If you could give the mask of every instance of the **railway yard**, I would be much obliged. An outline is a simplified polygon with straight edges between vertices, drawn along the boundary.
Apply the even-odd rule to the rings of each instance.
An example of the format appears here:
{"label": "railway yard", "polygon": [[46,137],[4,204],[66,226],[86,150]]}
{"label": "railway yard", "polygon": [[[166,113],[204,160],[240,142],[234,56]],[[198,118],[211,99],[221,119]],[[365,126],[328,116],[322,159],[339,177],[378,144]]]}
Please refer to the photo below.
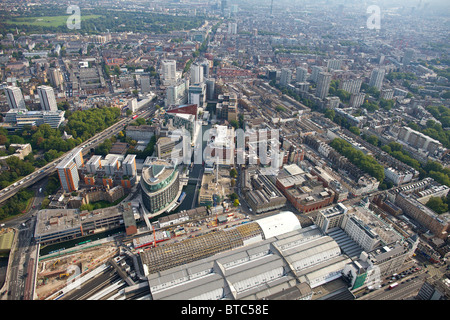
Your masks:
{"label": "railway yard", "polygon": [[148,283],[140,262],[140,255],[154,246],[156,240],[156,247],[162,247],[179,242],[185,239],[191,239],[212,232],[244,224],[250,220],[243,214],[234,212],[225,214],[222,218],[223,223],[217,224],[218,216],[213,216],[160,229],[153,232],[145,228],[140,229],[138,235],[132,237],[126,237],[122,234],[83,244],[71,249],[62,250],[40,257],[38,264],[35,292],[35,300],[126,300],[149,299]]}

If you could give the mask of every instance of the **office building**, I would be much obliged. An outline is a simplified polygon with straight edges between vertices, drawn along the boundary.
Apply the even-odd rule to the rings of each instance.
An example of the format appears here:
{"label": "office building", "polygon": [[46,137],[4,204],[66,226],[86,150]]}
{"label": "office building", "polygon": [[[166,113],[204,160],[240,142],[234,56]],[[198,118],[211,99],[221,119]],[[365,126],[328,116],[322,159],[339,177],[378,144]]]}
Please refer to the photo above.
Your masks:
{"label": "office building", "polygon": [[341,228],[342,223],[344,219],[344,217],[348,210],[348,208],[341,203],[339,203],[333,207],[329,207],[321,210],[317,213],[315,224],[326,234],[335,229],[336,228]]}
{"label": "office building", "polygon": [[203,72],[203,78],[205,79],[209,78],[210,74],[209,70],[210,68],[210,64],[209,60],[205,60],[201,63],[200,64],[201,69]]}
{"label": "office building", "polygon": [[202,82],[202,83],[193,84],[189,86],[188,101],[189,104],[195,104],[200,108],[202,108],[206,106],[206,84]]}
{"label": "office building", "polygon": [[56,100],[53,88],[48,86],[38,86],[37,89],[40,101],[41,108],[42,110],[51,111],[57,111],[58,109]]}
{"label": "office building", "polygon": [[95,214],[92,214],[88,211],[81,211],[78,209],[46,209],[38,211],[36,226],[34,230],[34,239],[42,245],[46,245],[54,243],[62,242],[85,236],[91,235],[98,232],[104,232],[107,230],[116,229],[125,222],[125,227],[131,223],[126,216],[134,220],[133,208],[128,202],[117,206],[95,210]]}
{"label": "office building", "polygon": [[187,103],[188,102],[188,98],[189,86],[190,82],[188,78],[184,78],[183,79],[179,79],[176,83],[167,87],[165,100],[165,104],[166,106],[177,105],[182,105]]}
{"label": "office building", "polygon": [[174,60],[163,60],[161,63],[161,69],[160,74],[163,81],[163,84],[167,86],[175,84],[177,79],[176,68],[176,61]]}
{"label": "office building", "polygon": [[10,123],[14,127],[18,129],[22,129],[25,125],[38,126],[45,123],[49,125],[53,128],[58,128],[65,119],[64,116],[65,112],[61,110],[51,111],[29,111],[25,109],[12,109],[7,112],[4,119],[4,123]]}
{"label": "office building", "polygon": [[190,76],[191,84],[195,84],[202,83],[204,78],[204,73],[203,68],[200,64],[196,63],[194,63],[191,65],[190,72]]}
{"label": "office building", "polygon": [[176,155],[172,153],[174,150],[175,146],[178,142],[175,138],[169,137],[160,137],[157,141],[155,146],[156,148],[156,154],[159,159],[171,159],[178,158],[178,154],[176,154]]}
{"label": "office building", "polygon": [[213,100],[215,95],[215,79],[213,78],[208,78],[206,81],[206,92],[207,100]]}
{"label": "office building", "polygon": [[229,128],[226,126],[222,126],[216,125],[209,130],[209,134],[207,146],[204,151],[205,163],[211,164],[214,163],[222,164],[226,165],[230,165],[234,163],[235,147],[235,132],[233,127]]}
{"label": "office building", "polygon": [[317,80],[316,97],[320,98],[321,99],[325,99],[325,98],[328,94],[330,86],[332,74],[327,72],[322,72],[318,74]]}
{"label": "office building", "polygon": [[352,214],[344,216],[344,220],[341,228],[357,243],[367,252],[374,250],[379,245],[381,241],[379,235],[369,226],[363,222],[360,218]]}
{"label": "office building", "polygon": [[21,89],[17,87],[11,86],[7,86],[5,89],[5,93],[10,109],[26,109],[25,105],[25,101],[23,97]]}
{"label": "office building", "polygon": [[221,0],[221,9],[222,13],[224,13],[228,6],[228,1],[226,0]]}
{"label": "office building", "polygon": [[167,209],[170,204],[175,200],[179,192],[179,172],[176,164],[167,160],[155,159],[150,159],[145,161],[140,183],[142,194],[142,198],[144,206],[148,212],[153,214],[158,212],[162,212]]}
{"label": "office building", "polygon": [[371,86],[376,88],[379,90],[381,90],[384,77],[385,73],[385,69],[383,68],[374,68],[372,72],[370,77],[369,86]]}
{"label": "office building", "polygon": [[237,120],[238,118],[237,99],[237,95],[234,93],[225,93],[218,96],[218,102],[216,106],[216,112],[217,116],[221,119],[224,119],[228,121]]}
{"label": "office building", "polygon": [[137,110],[137,99],[135,98],[131,98],[133,99],[128,100],[128,104],[127,104],[129,111],[130,109],[132,113],[135,113]]}
{"label": "office building", "polygon": [[424,282],[417,295],[417,300],[450,300],[450,279],[446,278],[439,278],[436,276],[429,278]]}

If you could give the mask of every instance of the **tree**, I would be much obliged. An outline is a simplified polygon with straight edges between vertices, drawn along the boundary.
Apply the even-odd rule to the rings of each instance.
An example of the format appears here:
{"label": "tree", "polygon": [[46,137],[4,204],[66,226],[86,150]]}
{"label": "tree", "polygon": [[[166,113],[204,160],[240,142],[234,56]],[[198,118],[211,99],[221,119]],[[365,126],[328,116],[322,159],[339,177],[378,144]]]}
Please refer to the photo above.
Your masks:
{"label": "tree", "polygon": [[235,193],[233,193],[229,195],[230,199],[233,201],[237,199],[238,199],[238,195]]}
{"label": "tree", "polygon": [[332,109],[327,109],[324,114],[324,116],[332,121],[334,120],[335,115],[335,111]]}
{"label": "tree", "polygon": [[426,206],[434,211],[439,214],[440,214],[444,213],[448,211],[448,207],[447,203],[444,202],[442,198],[438,197],[430,197],[430,198],[426,204]]}
{"label": "tree", "polygon": [[360,135],[360,131],[359,128],[355,127],[356,126],[351,126],[349,129],[349,131],[356,135]]}
{"label": "tree", "polygon": [[230,176],[233,178],[237,178],[237,176],[238,174],[236,169],[234,168],[233,167],[230,171]]}
{"label": "tree", "polygon": [[240,204],[239,199],[235,199],[233,203],[233,205],[234,207],[238,207]]}
{"label": "tree", "polygon": [[236,120],[231,120],[230,123],[230,125],[236,129],[240,128],[239,127],[239,122]]}

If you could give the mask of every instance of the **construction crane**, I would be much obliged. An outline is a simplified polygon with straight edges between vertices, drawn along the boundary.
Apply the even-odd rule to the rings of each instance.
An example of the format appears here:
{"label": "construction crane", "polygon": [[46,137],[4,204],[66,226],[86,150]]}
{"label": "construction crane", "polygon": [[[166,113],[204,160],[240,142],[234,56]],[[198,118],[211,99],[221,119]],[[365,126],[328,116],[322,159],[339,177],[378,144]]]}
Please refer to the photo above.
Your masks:
{"label": "construction crane", "polygon": [[59,259],[55,261],[52,266],[53,268],[61,261]]}
{"label": "construction crane", "polygon": [[62,278],[70,276],[69,275],[69,273],[62,273],[58,275],[58,279],[62,279]]}

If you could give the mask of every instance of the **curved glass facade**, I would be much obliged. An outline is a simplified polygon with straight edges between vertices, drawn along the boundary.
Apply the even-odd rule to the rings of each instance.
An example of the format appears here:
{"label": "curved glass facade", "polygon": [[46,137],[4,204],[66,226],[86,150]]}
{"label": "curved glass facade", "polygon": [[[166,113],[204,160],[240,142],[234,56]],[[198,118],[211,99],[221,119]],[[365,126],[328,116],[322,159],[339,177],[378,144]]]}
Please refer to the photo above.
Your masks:
{"label": "curved glass facade", "polygon": [[166,208],[176,197],[179,191],[179,172],[174,168],[168,177],[158,183],[153,184],[149,184],[145,179],[141,179],[141,186],[143,203],[146,209],[151,213],[155,213]]}
{"label": "curved glass facade", "polygon": [[155,192],[161,189],[162,189],[171,183],[175,175],[175,173],[177,173],[175,169],[173,171],[167,178],[160,182],[156,184],[149,185],[148,183],[145,183],[144,179],[143,179],[146,189],[150,192]]}

